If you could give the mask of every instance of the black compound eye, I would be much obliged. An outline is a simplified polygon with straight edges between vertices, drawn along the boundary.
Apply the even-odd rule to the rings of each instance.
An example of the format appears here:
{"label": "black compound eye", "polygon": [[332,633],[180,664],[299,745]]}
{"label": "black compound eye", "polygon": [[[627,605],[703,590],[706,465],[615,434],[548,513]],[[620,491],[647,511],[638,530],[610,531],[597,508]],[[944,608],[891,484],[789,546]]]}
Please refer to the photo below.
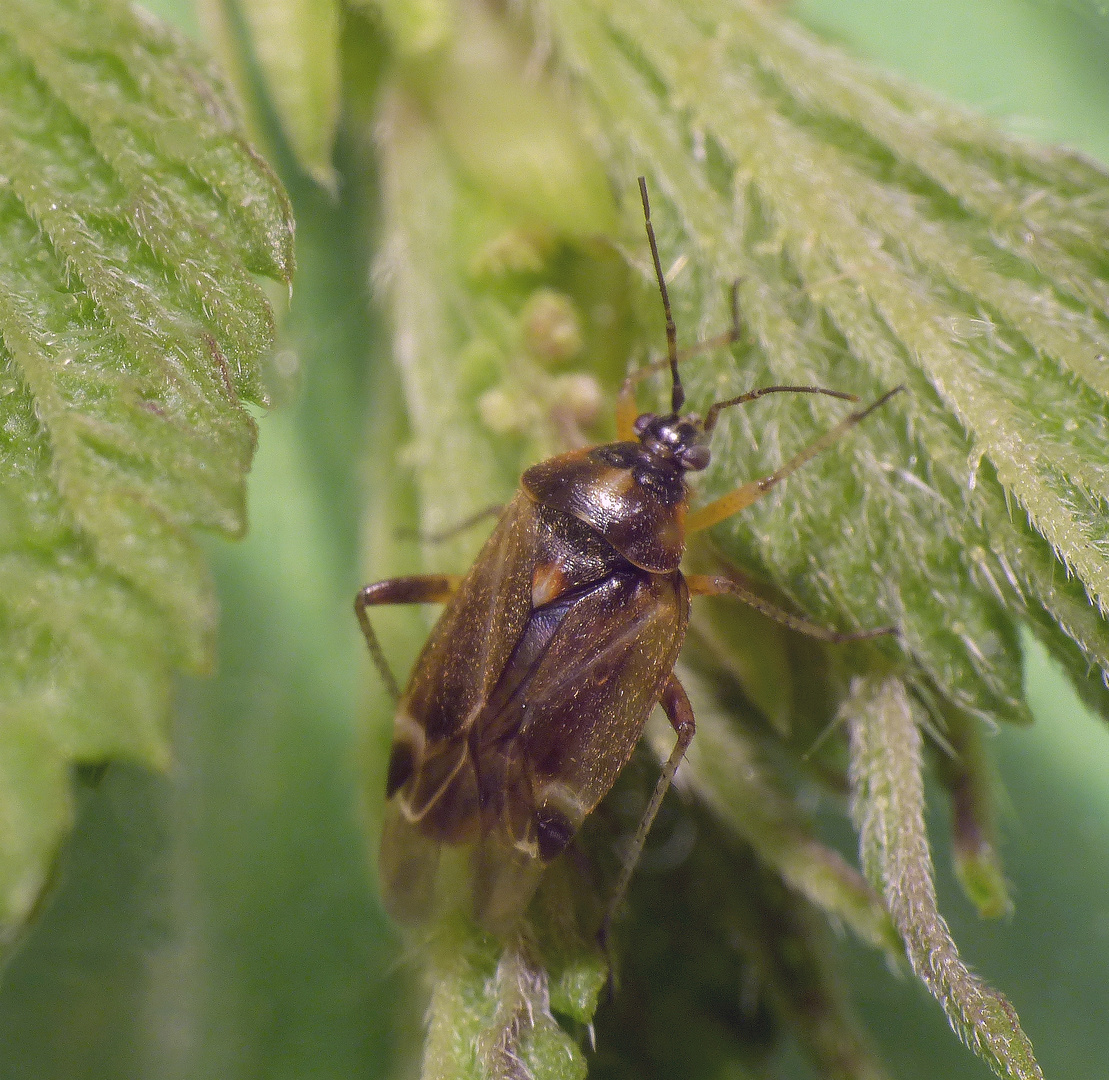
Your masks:
{"label": "black compound eye", "polygon": [[707,467],[711,459],[711,452],[709,446],[702,444],[694,444],[683,449],[680,455],[681,464],[685,469],[695,471],[702,470]]}
{"label": "black compound eye", "polygon": [[637,436],[641,436],[647,429],[657,418],[655,414],[645,413],[638,416],[634,422],[633,429]]}

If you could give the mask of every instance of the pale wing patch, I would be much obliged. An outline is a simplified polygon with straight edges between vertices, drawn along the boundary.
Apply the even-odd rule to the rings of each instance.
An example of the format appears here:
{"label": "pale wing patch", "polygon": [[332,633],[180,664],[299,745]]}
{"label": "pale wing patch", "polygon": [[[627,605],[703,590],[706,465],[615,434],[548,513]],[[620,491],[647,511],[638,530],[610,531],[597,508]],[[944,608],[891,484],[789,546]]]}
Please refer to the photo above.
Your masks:
{"label": "pale wing patch", "polygon": [[403,706],[397,710],[394,719],[394,742],[406,744],[412,751],[416,762],[423,759],[426,743],[426,736],[422,725],[413,718]]}
{"label": "pale wing patch", "polygon": [[548,782],[541,788],[537,802],[540,805],[551,805],[558,808],[568,818],[577,825],[581,824],[588,812],[588,808],[582,800],[579,793],[564,783],[554,780]]}
{"label": "pale wing patch", "polygon": [[406,819],[413,824],[420,822],[444,795],[455,781],[463,767],[469,762],[468,748],[464,740],[456,740],[442,747],[441,751],[426,761],[422,760],[408,792],[403,789],[398,794],[399,805]]}
{"label": "pale wing patch", "polygon": [[552,601],[562,594],[566,586],[566,577],[560,565],[556,561],[535,566],[532,580],[532,608],[538,608]]}

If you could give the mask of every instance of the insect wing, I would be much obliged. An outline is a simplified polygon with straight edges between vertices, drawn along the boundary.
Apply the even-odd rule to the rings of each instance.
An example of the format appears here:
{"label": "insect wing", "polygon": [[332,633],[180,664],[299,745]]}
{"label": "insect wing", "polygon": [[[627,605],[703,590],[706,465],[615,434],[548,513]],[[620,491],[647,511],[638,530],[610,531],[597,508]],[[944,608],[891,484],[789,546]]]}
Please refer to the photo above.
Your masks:
{"label": "insect wing", "polygon": [[533,502],[521,494],[508,506],[465,579],[440,616],[414,666],[407,689],[398,704],[387,786],[387,802],[379,862],[385,906],[399,922],[425,919],[435,901],[442,843],[464,843],[480,835],[476,781],[466,736],[501,673],[530,615],[537,512]]}
{"label": "insect wing", "polygon": [[434,627],[418,659],[398,711],[398,738],[402,735],[399,717],[403,711],[420,727],[428,750],[441,740],[449,739],[468,730],[498,679],[528,619],[531,608],[532,571],[536,544],[536,507],[526,496],[518,495],[509,505],[459,588]]}
{"label": "insect wing", "polygon": [[532,671],[497,714],[483,716],[475,733],[478,773],[486,803],[496,809],[517,848],[547,860],[558,854],[612,785],[638,741],[644,723],[670,675],[681,646],[688,617],[688,594],[681,574],[653,575],[631,569],[613,574],[583,592],[568,609]]}

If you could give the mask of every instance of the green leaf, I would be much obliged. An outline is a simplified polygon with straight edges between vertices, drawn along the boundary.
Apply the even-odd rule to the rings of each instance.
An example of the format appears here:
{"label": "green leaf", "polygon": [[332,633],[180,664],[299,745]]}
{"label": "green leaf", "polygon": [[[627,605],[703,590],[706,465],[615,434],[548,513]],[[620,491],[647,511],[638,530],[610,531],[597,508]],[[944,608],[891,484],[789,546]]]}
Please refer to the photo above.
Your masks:
{"label": "green leaf", "polygon": [[[340,110],[340,55],[341,13],[339,0],[196,0],[203,25],[237,91],[256,134],[261,137],[267,128],[262,115],[271,108],[298,163],[319,183],[334,194],[337,181],[332,156]],[[266,102],[260,103],[254,90],[255,77],[259,78]]]}
{"label": "green leaf", "polygon": [[[513,480],[510,469],[500,473],[489,436],[473,423],[475,401],[463,397],[468,383],[479,387],[494,378],[500,357],[496,342],[481,334],[476,345],[468,340],[466,263],[476,245],[467,242],[460,250],[459,237],[446,230],[472,220],[488,235],[487,215],[471,214],[465,198],[470,195],[451,166],[441,143],[424,123],[413,100],[398,89],[385,102],[380,126],[387,237],[378,271],[390,284],[396,360],[401,373],[415,443],[406,457],[420,490],[421,528],[430,534],[441,531],[508,496]],[[474,555],[474,537],[463,535],[439,550],[440,557],[446,565]],[[438,466],[449,459],[459,467],[446,471]],[[457,357],[465,351],[474,357],[458,364]]]}
{"label": "green leaf", "polygon": [[[881,901],[856,871],[838,853],[816,840],[793,802],[777,789],[770,769],[760,760],[750,736],[728,719],[700,676],[684,666],[678,673],[694,707],[698,732],[681,767],[681,784],[709,807],[717,819],[752,846],[763,862],[776,870],[787,884],[834,919],[840,920],[863,940],[896,956],[900,943]],[[673,732],[660,724],[648,733],[660,761],[665,761],[673,746]]]}
{"label": "green leaf", "polygon": [[998,918],[1012,914],[1013,905],[1008,893],[998,849],[996,777],[981,726],[966,716],[951,713],[947,718],[944,738],[952,751],[938,755],[938,775],[947,790],[951,804],[954,869],[966,895],[974,904],[982,918]]}
{"label": "green leaf", "polygon": [[[1091,240],[1099,229],[1096,207],[1109,196],[1104,175],[1073,156],[1019,145],[921,96],[887,86],[878,111],[873,76],[757,8],[739,7],[704,28],[666,4],[623,4],[601,17],[590,5],[552,4],[565,32],[566,51],[606,119],[628,131],[629,172],[642,168],[672,203],[687,253],[705,267],[707,282],[675,290],[689,307],[680,325],[702,326],[721,306],[729,278],[741,280],[741,308],[762,354],[748,357],[743,382],[821,379],[874,397],[881,388],[905,381],[911,394],[895,402],[919,451],[883,445],[880,423],[852,438],[853,484],[835,489],[833,454],[800,473],[793,488],[735,522],[732,550],[755,558],[811,611],[847,610],[855,624],[894,619],[923,671],[961,707],[985,716],[1022,714],[1016,641],[992,599],[967,589],[974,577],[1014,605],[1052,604],[1050,564],[1009,511],[1007,486],[1096,597],[1104,568],[1099,551],[1101,468],[1095,444],[1106,422],[1101,396],[1071,376],[1097,373],[1090,361],[1104,347],[1104,311],[1074,309],[1106,291]],[[732,417],[743,434],[718,439],[717,460],[729,466],[714,488],[771,468],[775,454],[751,451],[763,419]],[[1088,659],[1105,663],[1106,625],[1096,617],[1078,640]],[[719,153],[720,182],[684,150],[696,136]],[[773,416],[774,450],[803,442],[782,406]],[[1014,214],[1061,263],[1019,248]],[[874,525],[869,548],[837,526],[845,519]],[[895,141],[854,99],[845,110],[843,83],[900,135]],[[1009,289],[1040,317],[1024,324],[1003,301]],[[836,515],[781,514],[786,498],[791,504],[837,508]],[[927,545],[897,535],[898,523],[922,524]],[[687,121],[667,111],[668,95],[679,95],[693,113]],[[804,573],[819,562],[843,566],[843,578]],[[972,132],[986,142],[972,168],[965,161]],[[792,68],[783,76],[773,65],[788,45]],[[889,579],[899,581],[900,603],[887,592]],[[1067,254],[1080,240],[1086,262]],[[1045,198],[1054,208],[1051,214],[1034,209]]]}
{"label": "green leaf", "polygon": [[1001,1076],[1021,1080],[1042,1080],[1043,1075],[1010,1003],[966,968],[937,907],[929,844],[925,833],[921,741],[911,700],[904,684],[897,677],[858,679],[844,708],[851,736],[853,783],[853,812],[859,833],[864,866],[870,879],[882,892],[903,938],[912,968],[941,1003],[955,1031]]}
{"label": "green leaf", "polygon": [[429,56],[449,45],[456,25],[455,11],[449,0],[352,0],[355,5],[376,11],[386,26],[394,49],[402,58],[420,58]]}
{"label": "green leaf", "polygon": [[419,94],[451,153],[472,182],[524,219],[542,222],[565,237],[582,237],[611,232],[615,221],[606,175],[548,85],[527,78],[525,45],[502,23],[476,7],[460,19],[449,49],[405,70],[407,84]]}
{"label": "green leaf", "polygon": [[57,780],[66,764],[122,755],[163,767],[168,756],[164,726],[172,664],[204,671],[209,665],[216,607],[207,568],[191,531],[198,526],[236,537],[245,529],[244,481],[254,447],[255,427],[242,402],[266,400],[259,357],[272,336],[273,317],[255,273],[289,281],[292,269],[292,228],[287,201],[275,179],[241,139],[225,93],[188,45],[123,5],[63,0],[13,0],[0,10],[0,346],[0,579],[0,618],[8,661],[0,678],[0,712],[19,750],[0,795],[9,807],[5,854],[0,860],[0,903],[9,929],[25,915],[69,811],[66,787]]}
{"label": "green leaf", "polygon": [[[475,183],[451,155],[449,139],[428,122],[415,97],[396,84],[386,92],[377,126],[386,215],[378,278],[388,282],[395,350],[411,424],[411,440],[399,456],[401,468],[417,484],[421,530],[433,535],[510,496],[525,455],[555,450],[562,428],[550,418],[563,383],[527,352],[535,327],[534,312],[549,301],[549,294],[535,292],[536,266],[547,269],[555,248],[546,234],[552,225],[504,205]],[[430,991],[423,1077],[517,1076],[522,1062],[536,1079],[584,1076],[584,1061],[576,1044],[551,1017],[551,1004],[585,1024],[590,1021],[605,974],[594,947],[585,945],[580,935],[544,922],[541,962],[519,944],[507,948],[467,926],[448,926],[425,962]],[[480,530],[468,530],[428,548],[427,562],[439,568],[464,568],[481,540]],[[491,427],[491,392],[507,401],[529,405],[527,437]],[[373,515],[380,545],[389,550],[389,517]],[[384,776],[376,769],[368,798],[378,805]],[[585,318],[585,337],[595,343],[600,332]],[[608,212],[607,195],[589,215]],[[558,147],[562,129],[557,123],[551,145]],[[564,319],[569,306],[560,300],[559,311]],[[559,414],[572,425],[573,412]]]}
{"label": "green leaf", "polygon": [[[577,181],[566,182],[563,200],[547,220],[501,199],[501,192],[482,187],[451,153],[452,139],[430,123],[417,98],[398,85],[386,92],[377,131],[382,162],[387,229],[376,273],[389,288],[396,358],[404,386],[414,441],[402,462],[411,469],[419,489],[422,530],[431,535],[452,527],[486,507],[510,498],[525,460],[557,449],[562,432],[551,412],[564,403],[565,384],[527,353],[525,342],[529,313],[534,310],[534,280],[554,263],[560,251],[551,235],[575,204],[582,219],[596,221],[611,213],[608,194],[593,185],[595,162]],[[467,566],[482,538],[471,530],[428,550],[438,565]],[[560,152],[564,124],[555,116],[551,130],[534,132],[534,143],[553,156]],[[612,314],[583,320],[589,345],[597,345]],[[513,435],[526,430],[528,438],[506,438],[495,397],[505,403]],[[606,340],[600,347],[612,350],[618,343]]]}
{"label": "green leaf", "polygon": [[433,986],[422,1075],[423,1080],[452,1080],[462,1077],[484,1080],[507,1080],[527,1076],[545,1080],[584,1080],[587,1070],[580,1050],[561,1029],[551,1015],[546,973],[534,965],[520,942],[502,949],[498,943],[467,936],[465,931],[436,945],[441,960],[431,966]]}
{"label": "green leaf", "polygon": [[[1017,620],[1027,621],[1074,675],[1085,696],[1105,710],[1109,696],[1087,667],[1109,675],[1106,442],[1109,338],[1109,177],[1075,153],[1026,145],[817,41],[764,4],[647,0],[535,0],[536,33],[623,205],[613,237],[635,276],[626,301],[643,314],[626,332],[624,359],[659,350],[662,321],[634,183],[646,175],[680,336],[690,343],[727,326],[729,289],[736,282],[745,335],[738,347],[689,360],[683,371],[693,409],[759,384],[821,384],[874,400],[897,384],[908,389],[745,513],[712,531],[717,553],[738,564],[783,604],[842,630],[896,625],[898,638],[803,653],[784,638],[739,648],[713,625],[705,636],[724,693],[702,696],[704,756],[691,755],[688,784],[706,806],[800,893],[848,918],[870,941],[884,938],[874,900],[831,861],[799,820],[774,801],[857,677],[892,670],[951,775],[960,871],[981,910],[996,914],[1007,905],[984,763],[975,755],[982,724],[1026,721]],[[589,249],[561,213],[532,228],[499,142],[513,126],[453,102],[468,77],[444,68],[432,78],[406,54],[379,128],[388,229],[380,270],[389,290],[398,360],[412,417],[411,465],[427,527],[438,530],[509,494],[520,467],[551,451],[553,411],[518,340],[526,289],[551,286],[560,260]],[[724,414],[695,501],[706,501],[775,468],[844,416],[841,404],[782,396]],[[917,943],[937,930],[927,903],[895,912],[901,938]],[[762,712],[738,725],[717,724],[713,706],[737,688]],[[940,993],[975,1031],[954,959]],[[438,569],[461,570],[478,542],[474,536],[427,560]],[[834,731],[821,773],[834,784],[842,775],[840,732]],[[896,783],[901,762],[888,753],[875,765],[874,785]],[[603,358],[591,369],[611,386],[619,366]],[[641,395],[646,408],[665,401],[662,379]],[[996,1055],[994,1017],[985,1016],[984,1052]],[[1030,1048],[1014,1046],[1033,1076]]]}

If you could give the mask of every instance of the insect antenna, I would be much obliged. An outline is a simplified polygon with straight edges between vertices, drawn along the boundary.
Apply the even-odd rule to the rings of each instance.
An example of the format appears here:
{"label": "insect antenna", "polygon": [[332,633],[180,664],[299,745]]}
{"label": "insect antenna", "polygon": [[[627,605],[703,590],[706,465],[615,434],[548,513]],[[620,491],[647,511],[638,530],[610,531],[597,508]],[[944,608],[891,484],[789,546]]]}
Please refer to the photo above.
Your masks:
{"label": "insect antenna", "polygon": [[761,388],[712,404],[705,417],[703,428],[706,433],[711,433],[715,427],[720,412],[729,407],[750,402],[767,395],[777,393],[794,393],[817,394],[857,403],[859,399],[855,394],[813,386],[777,385]]}
{"label": "insect antenna", "polygon": [[676,338],[676,330],[665,280],[661,266],[656,240],[651,220],[649,202],[645,177],[640,176],[638,181],[643,205],[646,230],[663,303],[666,327],[668,361],[672,377],[672,413],[677,416],[684,404],[685,394],[678,370],[678,360]]}

